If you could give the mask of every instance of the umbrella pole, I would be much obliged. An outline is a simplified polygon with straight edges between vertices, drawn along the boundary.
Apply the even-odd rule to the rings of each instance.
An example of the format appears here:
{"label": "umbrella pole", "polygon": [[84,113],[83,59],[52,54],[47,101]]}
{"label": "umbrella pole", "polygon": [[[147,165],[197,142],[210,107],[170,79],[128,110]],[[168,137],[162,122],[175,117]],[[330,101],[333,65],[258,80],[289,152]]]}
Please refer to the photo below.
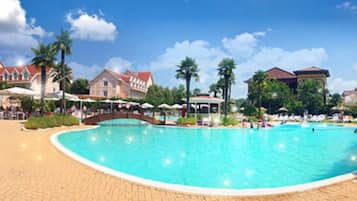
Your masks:
{"label": "umbrella pole", "polygon": [[80,102],[80,115],[81,113],[80,120],[80,124],[81,124],[83,116],[82,113],[83,112],[82,105],[82,99]]}

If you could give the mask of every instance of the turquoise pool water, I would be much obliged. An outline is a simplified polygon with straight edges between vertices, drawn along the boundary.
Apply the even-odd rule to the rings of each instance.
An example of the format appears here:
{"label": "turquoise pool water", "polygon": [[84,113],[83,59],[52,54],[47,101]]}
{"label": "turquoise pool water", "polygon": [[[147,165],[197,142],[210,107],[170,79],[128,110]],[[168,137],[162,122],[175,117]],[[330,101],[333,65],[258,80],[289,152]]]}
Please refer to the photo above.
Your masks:
{"label": "turquoise pool water", "polygon": [[[195,129],[167,127],[163,127],[148,125],[136,120],[116,120],[102,123],[98,128],[88,130],[67,132],[58,136],[58,141],[69,150],[86,159],[117,171],[147,179],[173,184],[201,187],[237,189],[251,189],[280,187],[308,183],[352,172],[357,170],[357,134],[353,133],[354,128],[343,127],[324,124],[307,124],[302,127],[298,125],[287,125],[279,126],[269,129]],[[311,132],[314,127],[316,132]]]}
{"label": "turquoise pool water", "polygon": [[[178,121],[176,120],[180,117],[176,116],[166,116],[166,120],[169,121]],[[156,119],[163,121],[164,120],[164,116],[160,116],[162,115],[158,116],[155,116]]]}

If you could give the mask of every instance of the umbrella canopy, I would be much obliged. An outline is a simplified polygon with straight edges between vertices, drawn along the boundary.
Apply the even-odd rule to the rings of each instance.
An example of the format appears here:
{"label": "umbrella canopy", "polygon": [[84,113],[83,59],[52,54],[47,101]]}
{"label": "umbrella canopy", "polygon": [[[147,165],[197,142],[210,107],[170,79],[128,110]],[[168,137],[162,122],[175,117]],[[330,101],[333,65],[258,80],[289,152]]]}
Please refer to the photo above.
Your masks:
{"label": "umbrella canopy", "polygon": [[282,107],[281,108],[280,107],[278,111],[283,112],[287,112],[289,110],[287,109],[288,108]]}
{"label": "umbrella canopy", "polygon": [[96,101],[92,99],[87,98],[85,99],[80,99],[80,101],[85,102],[96,102]]}
{"label": "umbrella canopy", "polygon": [[102,101],[100,102],[109,103],[113,103],[113,100],[112,100],[107,99]]}
{"label": "umbrella canopy", "polygon": [[5,90],[0,90],[0,95],[13,96],[39,96],[40,94],[32,90],[24,88],[18,87],[11,87],[13,88],[3,89]]}
{"label": "umbrella canopy", "polygon": [[132,106],[136,106],[141,104],[134,102],[133,102],[128,102],[126,103]]}
{"label": "umbrella canopy", "polygon": [[119,100],[114,100],[111,102],[116,103],[122,104],[127,103],[127,101]]}
{"label": "umbrella canopy", "polygon": [[[48,98],[55,98],[62,99],[62,91],[60,91],[56,92],[49,93],[45,96]],[[79,101],[80,99],[75,95],[67,93],[65,93],[65,98],[71,101]]]}
{"label": "umbrella canopy", "polygon": [[172,109],[172,107],[170,105],[166,104],[162,104],[158,106],[158,108],[163,109]]}
{"label": "umbrella canopy", "polygon": [[182,109],[184,107],[178,104],[175,104],[171,106],[171,108],[176,109]]}
{"label": "umbrella canopy", "polygon": [[148,103],[143,103],[141,106],[141,108],[148,109],[149,108],[153,108],[154,106]]}
{"label": "umbrella canopy", "polygon": [[[45,96],[44,100],[53,101],[57,101],[61,99],[57,98],[52,97],[54,98],[46,97]],[[41,97],[39,96],[34,96],[34,99],[37,100],[41,99]]]}
{"label": "umbrella canopy", "polygon": [[338,111],[343,111],[347,109],[345,106],[338,106],[340,107],[335,106],[330,109]]}

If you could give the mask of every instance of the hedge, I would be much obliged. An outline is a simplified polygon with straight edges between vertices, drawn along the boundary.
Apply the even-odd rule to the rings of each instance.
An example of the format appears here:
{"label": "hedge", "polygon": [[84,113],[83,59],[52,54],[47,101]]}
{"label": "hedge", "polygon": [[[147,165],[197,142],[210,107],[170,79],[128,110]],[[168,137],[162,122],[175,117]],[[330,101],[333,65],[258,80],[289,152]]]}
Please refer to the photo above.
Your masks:
{"label": "hedge", "polygon": [[79,119],[70,115],[49,115],[51,116],[35,117],[30,117],[25,124],[25,128],[28,129],[49,128],[58,127],[63,126],[61,125],[68,126],[79,125]]}
{"label": "hedge", "polygon": [[181,118],[177,119],[176,123],[179,125],[196,125],[197,123],[197,122],[196,118],[192,117],[187,117],[189,118]]}

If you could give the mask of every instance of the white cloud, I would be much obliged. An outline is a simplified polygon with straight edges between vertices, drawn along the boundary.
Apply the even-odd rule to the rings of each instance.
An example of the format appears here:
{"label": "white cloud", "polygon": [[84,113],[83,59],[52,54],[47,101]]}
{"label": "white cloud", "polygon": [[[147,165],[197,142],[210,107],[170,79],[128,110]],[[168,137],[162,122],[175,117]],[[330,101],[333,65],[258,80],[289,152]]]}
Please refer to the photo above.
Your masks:
{"label": "white cloud", "polygon": [[341,93],[345,90],[349,90],[353,89],[357,87],[357,80],[347,80],[340,78],[335,78],[329,81],[328,82],[328,87],[331,93]]}
{"label": "white cloud", "polygon": [[32,47],[34,47],[37,43],[37,38],[51,35],[51,33],[47,33],[42,27],[34,25],[36,20],[32,18],[28,21],[26,18],[26,11],[22,8],[19,0],[2,0],[0,3],[0,52],[22,51],[26,50],[27,51]]}
{"label": "white cloud", "polygon": [[207,89],[209,84],[213,82],[217,79],[217,66],[221,59],[228,56],[228,55],[218,48],[214,48],[206,41],[201,40],[191,41],[193,42],[188,41],[176,42],[174,46],[166,49],[165,52],[156,59],[149,64],[149,66],[155,75],[163,76],[164,75],[168,75],[171,77],[162,77],[160,84],[169,85],[173,85],[175,86],[181,81],[174,79],[176,69],[178,64],[187,56],[194,58],[200,69],[200,78],[199,82],[194,84],[193,87],[199,87],[203,90]]}
{"label": "white cloud", "polygon": [[254,55],[245,62],[240,64],[242,72],[246,72],[251,73],[257,70],[264,68],[270,68],[276,66],[281,67],[288,70],[293,70],[297,68],[301,68],[309,66],[320,65],[324,61],[328,60],[328,56],[324,48],[301,49],[293,51],[287,51],[280,48],[263,47]]}
{"label": "white cloud", "polygon": [[337,8],[346,10],[354,12],[357,12],[357,6],[355,5],[350,1],[346,1],[336,6]]}
{"label": "white cloud", "polygon": [[66,17],[68,24],[69,22],[71,27],[70,29],[72,33],[72,37],[84,40],[99,41],[111,41],[115,40],[117,32],[116,27],[112,22],[107,22],[103,17],[102,19],[103,14],[101,11],[99,16],[95,14],[91,15],[83,11],[79,10],[75,15],[72,13],[68,13]]}
{"label": "white cloud", "polygon": [[233,38],[223,38],[222,41],[223,47],[227,49],[233,56],[240,58],[246,58],[252,55],[254,52],[257,45],[257,38],[255,37],[261,36],[265,36],[265,32],[257,32],[253,33],[243,33],[239,35],[237,35]]}
{"label": "white cloud", "polygon": [[[236,76],[236,84],[232,90],[233,97],[245,97],[247,92],[247,87],[244,81],[248,79],[256,70],[266,70],[272,67],[277,66],[289,70],[294,70],[310,66],[319,66],[329,58],[324,48],[308,48],[289,51],[275,47],[263,47],[259,46],[256,36],[262,36],[265,34],[256,32],[257,33],[245,33],[238,35],[232,39],[224,38],[222,41],[222,46],[226,46],[226,51],[220,47],[213,47],[206,41],[200,40],[176,42],[173,47],[167,48],[162,55],[159,56],[148,65],[155,74],[160,76],[159,83],[168,86],[176,86],[181,82],[174,78],[176,69],[181,60],[188,56],[194,58],[198,64],[200,69],[200,83],[193,82],[193,88],[198,87],[205,91],[207,90],[210,84],[215,82],[218,78],[217,73],[217,67],[222,58],[227,57],[231,57],[236,58],[238,51],[240,55],[245,54],[246,58],[242,61],[238,58],[237,68],[235,72]],[[237,51],[236,47],[242,44],[246,45],[245,49]],[[227,49],[227,43],[231,45]]]}
{"label": "white cloud", "polygon": [[120,57],[113,57],[108,60],[108,61],[105,65],[104,64],[105,68],[111,69],[117,72],[121,72],[125,70],[130,69],[132,65],[133,64],[129,61]]}

